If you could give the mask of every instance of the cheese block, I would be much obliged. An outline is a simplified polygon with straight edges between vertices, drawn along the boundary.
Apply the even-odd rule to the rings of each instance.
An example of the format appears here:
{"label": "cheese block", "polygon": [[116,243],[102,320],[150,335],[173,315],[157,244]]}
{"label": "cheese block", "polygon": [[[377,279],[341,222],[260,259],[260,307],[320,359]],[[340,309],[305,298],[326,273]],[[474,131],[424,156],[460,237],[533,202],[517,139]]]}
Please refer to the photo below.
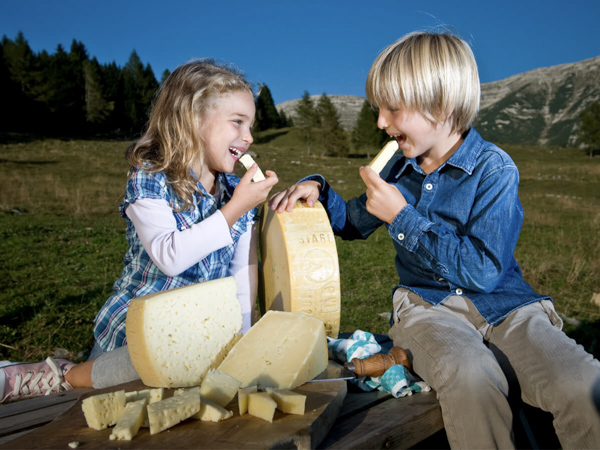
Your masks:
{"label": "cheese block", "polygon": [[302,201],[298,201],[291,212],[278,213],[265,206],[262,216],[260,230],[260,246],[262,261],[261,280],[263,310],[274,310],[309,314],[324,321],[327,336],[337,338],[339,331],[341,307],[340,278],[338,257],[335,239],[327,214],[321,203],[317,201],[312,208]]}
{"label": "cheese block", "polygon": [[205,398],[201,398],[201,405],[200,410],[193,418],[203,421],[218,422],[233,417],[233,412],[228,410],[213,402]]}
{"label": "cheese block", "polygon": [[[255,162],[254,159],[247,153],[245,153],[240,157],[239,161],[243,164],[247,171]],[[263,173],[260,169],[261,168],[257,168],[257,170],[255,174],[252,179],[255,182],[265,180],[265,177]]]}
{"label": "cheese block", "polygon": [[[146,399],[148,404],[163,400],[164,396],[164,388],[156,388],[152,389],[148,389],[137,391],[126,392],[126,401],[127,403],[144,399]],[[143,422],[141,426],[146,428],[150,426],[146,414]]]}
{"label": "cheese block", "polygon": [[303,415],[305,411],[306,396],[286,389],[282,389],[266,388],[266,391],[277,404],[277,409],[287,414],[294,414]]}
{"label": "cheese block", "polygon": [[183,387],[200,385],[203,378],[210,368],[216,367],[239,338],[238,334],[242,328],[242,314],[237,295],[237,285],[233,276],[165,291],[138,298],[131,301],[128,309],[126,323],[126,334],[130,356],[136,370],[145,385],[153,387]]}
{"label": "cheese block", "polygon": [[110,426],[115,425],[125,409],[126,399],[124,389],[118,391],[86,397],[82,402],[82,408],[88,427],[98,430],[104,429]]}
{"label": "cheese block", "polygon": [[248,397],[250,393],[257,392],[257,386],[250,386],[243,388],[238,389],[238,404],[239,414],[242,415],[246,414],[248,410]]}
{"label": "cheese block", "polygon": [[200,395],[205,398],[223,407],[224,407],[234,398],[240,387],[241,382],[230,375],[219,370],[210,369],[203,381],[200,390]]}
{"label": "cheese block", "polygon": [[110,436],[109,435],[110,440],[132,440],[137,434],[140,427],[147,417],[147,413],[146,406],[148,402],[148,398],[143,398],[143,399],[130,402],[126,404],[124,411],[114,427]]}
{"label": "cheese block", "polygon": [[328,352],[324,326],[322,320],[305,314],[276,311],[268,311],[237,343],[218,368],[241,382],[243,387],[255,385],[262,387],[270,387],[292,389],[310,380],[326,369],[328,362]]}
{"label": "cheese block", "polygon": [[395,139],[385,144],[384,146],[376,156],[369,164],[369,165],[375,172],[379,174],[399,148],[398,143]]}
{"label": "cheese block", "polygon": [[148,418],[150,426],[150,434],[152,435],[165,430],[194,415],[199,412],[201,401],[199,391],[192,389],[184,392],[180,394],[152,404],[147,406]]}
{"label": "cheese block", "polygon": [[275,401],[270,397],[268,393],[264,392],[258,392],[249,394],[248,403],[248,412],[249,414],[262,419],[269,422],[272,422],[277,405]]}

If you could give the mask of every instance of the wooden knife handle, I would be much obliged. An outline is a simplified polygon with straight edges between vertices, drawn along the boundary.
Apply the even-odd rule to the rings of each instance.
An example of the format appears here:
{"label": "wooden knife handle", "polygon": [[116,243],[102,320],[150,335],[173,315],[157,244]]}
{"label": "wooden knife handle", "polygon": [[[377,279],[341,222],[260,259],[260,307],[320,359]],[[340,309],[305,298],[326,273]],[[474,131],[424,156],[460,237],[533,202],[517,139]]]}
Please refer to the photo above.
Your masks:
{"label": "wooden knife handle", "polygon": [[392,347],[387,355],[381,353],[373,355],[364,359],[355,358],[350,361],[354,368],[353,369],[357,377],[369,376],[376,377],[383,375],[387,369],[394,365],[402,365],[409,370],[411,369],[409,358],[405,350],[400,347]]}

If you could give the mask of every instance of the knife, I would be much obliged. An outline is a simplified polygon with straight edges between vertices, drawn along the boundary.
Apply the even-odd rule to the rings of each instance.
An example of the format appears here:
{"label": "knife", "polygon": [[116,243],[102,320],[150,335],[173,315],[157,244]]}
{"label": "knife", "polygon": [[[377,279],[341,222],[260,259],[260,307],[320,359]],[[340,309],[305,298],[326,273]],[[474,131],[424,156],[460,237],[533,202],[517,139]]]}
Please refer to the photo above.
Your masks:
{"label": "knife", "polygon": [[393,365],[402,365],[411,371],[411,364],[408,356],[405,350],[400,347],[392,347],[388,354],[378,353],[363,359],[358,358],[354,358],[342,366],[332,361],[329,362],[327,369],[308,382],[316,382],[338,380],[350,380],[366,376],[376,377],[380,376]]}

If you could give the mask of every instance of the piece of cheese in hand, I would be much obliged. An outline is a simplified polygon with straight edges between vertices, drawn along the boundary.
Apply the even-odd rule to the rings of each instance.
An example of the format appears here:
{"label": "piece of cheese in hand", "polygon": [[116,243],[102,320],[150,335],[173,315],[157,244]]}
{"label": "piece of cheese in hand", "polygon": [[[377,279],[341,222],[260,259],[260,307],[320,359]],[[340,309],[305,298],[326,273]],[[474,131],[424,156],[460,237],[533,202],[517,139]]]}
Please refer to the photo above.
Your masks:
{"label": "piece of cheese in hand", "polygon": [[219,370],[210,369],[202,383],[200,390],[201,397],[205,398],[217,404],[222,407],[225,407],[235,396],[242,383],[230,375]]}
{"label": "piece of cheese in hand", "polygon": [[222,371],[242,382],[242,387],[254,386],[292,389],[312,379],[328,367],[328,351],[324,325],[322,320],[305,314],[276,311],[269,311],[239,340],[218,368]]}
{"label": "piece of cheese in hand", "polygon": [[379,174],[399,148],[397,140],[393,140],[388,142],[376,156],[369,164],[369,167],[378,174]]}
{"label": "piece of cheese in hand", "polygon": [[234,277],[227,277],[161,292],[131,300],[127,314],[126,331],[129,354],[137,372],[146,386],[159,387],[184,387],[200,385],[202,380],[209,369],[218,365],[239,338],[238,334],[242,328],[242,316],[241,309],[237,296],[237,285]]}
{"label": "piece of cheese in hand", "polygon": [[[247,171],[255,162],[254,160],[249,154],[245,153],[240,157],[239,161],[243,164]],[[255,174],[252,179],[255,182],[265,180],[265,177],[263,173],[259,167],[257,167],[257,170]]]}
{"label": "piece of cheese in hand", "polygon": [[147,414],[146,406],[148,402],[148,398],[142,398],[144,399],[128,402],[126,405],[123,413],[115,425],[109,438],[111,440],[132,440],[137,434],[142,423],[146,420]]}
{"label": "piece of cheese in hand", "polygon": [[200,395],[198,389],[191,389],[180,394],[152,404],[147,406],[149,424],[150,426],[150,434],[153,435],[171,427],[186,419],[191,417],[199,412],[201,403]]}
{"label": "piece of cheese in hand", "polygon": [[339,332],[341,311],[340,271],[336,243],[329,219],[323,205],[317,201],[312,208],[304,202],[298,201],[290,212],[280,214],[265,206],[261,214],[260,247],[262,257],[261,286],[264,292],[264,309],[303,313],[319,318],[324,322],[327,337],[337,338]]}
{"label": "piece of cheese in hand", "polygon": [[248,401],[248,412],[249,414],[262,419],[269,422],[272,422],[277,405],[275,401],[270,397],[268,393],[264,392],[258,392],[256,393],[250,393]]}
{"label": "piece of cheese in hand", "polygon": [[277,409],[287,414],[294,414],[303,415],[305,411],[306,396],[286,389],[282,389],[266,388],[266,391],[277,404]]}
{"label": "piece of cheese in hand", "polygon": [[238,402],[239,414],[242,415],[246,414],[248,410],[248,400],[249,394],[257,392],[257,386],[250,386],[243,388],[238,389]]}
{"label": "piece of cheese in hand", "polygon": [[82,408],[88,427],[98,430],[104,429],[110,426],[115,425],[125,409],[126,401],[125,390],[118,391],[86,397],[82,402]]}

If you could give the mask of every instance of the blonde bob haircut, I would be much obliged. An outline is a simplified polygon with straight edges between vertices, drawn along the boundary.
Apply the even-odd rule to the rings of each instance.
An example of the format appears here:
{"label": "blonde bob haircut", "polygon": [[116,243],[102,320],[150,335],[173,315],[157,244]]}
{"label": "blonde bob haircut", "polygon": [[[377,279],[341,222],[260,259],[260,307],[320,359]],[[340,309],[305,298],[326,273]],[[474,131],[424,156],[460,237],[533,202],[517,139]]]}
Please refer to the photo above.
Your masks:
{"label": "blonde bob haircut", "polygon": [[[234,68],[218,64],[212,59],[190,61],[176,68],[166,79],[156,94],[146,130],[142,137],[127,150],[126,157],[131,167],[136,167],[151,173],[164,171],[168,182],[173,188],[183,206],[177,210],[193,208],[193,194],[200,192],[197,186],[197,180],[191,170],[192,164],[199,159],[202,163],[204,155],[204,142],[199,130],[201,124],[221,96],[237,91],[249,91],[252,95],[252,85],[244,79],[243,75]],[[196,177],[201,178],[199,172]]]}
{"label": "blonde bob haircut", "polygon": [[480,84],[476,62],[470,46],[462,39],[449,33],[414,32],[404,36],[381,52],[373,64],[367,77],[366,88],[367,99],[374,106],[391,110],[406,110],[420,113],[435,125],[450,120],[452,132],[463,133],[471,126],[479,109],[480,97]]}

